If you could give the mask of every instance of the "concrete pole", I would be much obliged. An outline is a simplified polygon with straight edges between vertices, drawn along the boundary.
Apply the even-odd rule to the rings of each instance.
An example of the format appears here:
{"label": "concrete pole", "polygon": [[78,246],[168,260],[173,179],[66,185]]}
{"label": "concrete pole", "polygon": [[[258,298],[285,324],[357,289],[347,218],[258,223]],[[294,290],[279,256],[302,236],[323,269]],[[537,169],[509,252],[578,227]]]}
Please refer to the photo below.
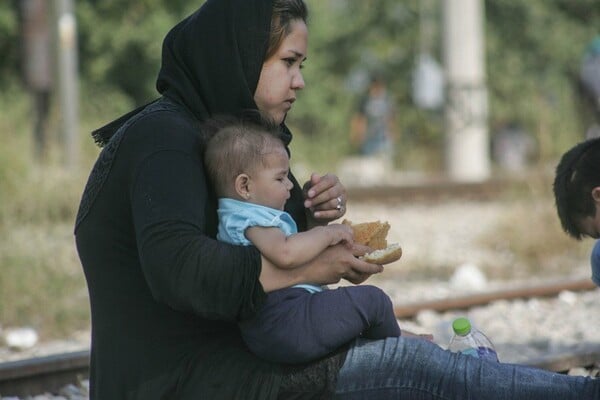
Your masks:
{"label": "concrete pole", "polygon": [[25,85],[31,96],[34,114],[33,129],[34,153],[37,160],[41,162],[46,158],[48,148],[48,123],[51,99],[54,82],[54,71],[52,47],[51,6],[47,0],[21,0],[16,3],[18,12],[21,39],[22,43],[21,54],[22,58],[21,63]]}
{"label": "concrete pole", "polygon": [[78,161],[79,145],[79,132],[78,76],[77,37],[77,26],[74,11],[73,0],[56,0],[56,6],[58,41],[57,49],[58,53],[58,69],[59,91],[62,122],[62,129],[64,137],[65,155],[65,166],[70,169],[76,167]]}
{"label": "concrete pole", "polygon": [[445,108],[446,154],[447,171],[451,179],[459,181],[483,181],[490,177],[489,139],[487,121],[488,112],[485,65],[483,0],[443,0],[443,46],[448,98]]}

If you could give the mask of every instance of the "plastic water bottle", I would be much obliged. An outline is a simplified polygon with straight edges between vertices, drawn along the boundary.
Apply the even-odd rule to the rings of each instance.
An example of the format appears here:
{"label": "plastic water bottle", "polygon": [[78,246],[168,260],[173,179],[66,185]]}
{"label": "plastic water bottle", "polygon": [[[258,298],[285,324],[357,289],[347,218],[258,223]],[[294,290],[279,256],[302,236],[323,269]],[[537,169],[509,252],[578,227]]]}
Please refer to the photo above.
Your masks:
{"label": "plastic water bottle", "polygon": [[449,344],[448,349],[453,352],[461,353],[479,358],[497,362],[499,361],[496,351],[491,341],[480,331],[473,327],[468,319],[460,317],[454,320],[452,325],[454,334]]}

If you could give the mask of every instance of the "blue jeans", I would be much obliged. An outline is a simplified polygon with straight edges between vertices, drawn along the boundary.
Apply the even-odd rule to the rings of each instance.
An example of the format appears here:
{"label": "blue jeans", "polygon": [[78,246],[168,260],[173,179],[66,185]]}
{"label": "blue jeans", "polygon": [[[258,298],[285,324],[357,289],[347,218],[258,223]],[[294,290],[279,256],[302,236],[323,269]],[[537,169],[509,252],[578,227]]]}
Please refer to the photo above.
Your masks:
{"label": "blue jeans", "polygon": [[417,400],[432,399],[439,400],[462,399],[485,400],[584,400],[600,399],[600,380],[587,377],[568,376],[526,366],[485,361],[469,356],[452,353],[422,339],[402,337],[374,341],[359,338],[350,349],[338,376],[335,399],[404,399]]}

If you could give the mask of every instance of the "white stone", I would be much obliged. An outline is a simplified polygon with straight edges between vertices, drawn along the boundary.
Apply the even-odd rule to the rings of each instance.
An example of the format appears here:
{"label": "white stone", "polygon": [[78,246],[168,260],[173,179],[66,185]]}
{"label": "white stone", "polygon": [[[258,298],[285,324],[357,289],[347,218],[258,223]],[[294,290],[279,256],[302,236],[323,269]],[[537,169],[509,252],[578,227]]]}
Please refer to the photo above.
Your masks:
{"label": "white stone", "polygon": [[4,332],[4,340],[8,347],[21,350],[24,349],[28,349],[36,345],[38,341],[38,335],[36,331],[32,328],[28,327],[23,327],[19,328],[7,328]]}
{"label": "white stone", "polygon": [[577,301],[577,297],[575,293],[571,291],[562,291],[561,293],[560,291],[558,298],[563,302],[569,305],[574,305]]}
{"label": "white stone", "polygon": [[484,273],[474,264],[467,263],[459,266],[455,271],[450,279],[450,283],[454,288],[464,290],[482,290],[486,288],[487,284],[487,279]]}

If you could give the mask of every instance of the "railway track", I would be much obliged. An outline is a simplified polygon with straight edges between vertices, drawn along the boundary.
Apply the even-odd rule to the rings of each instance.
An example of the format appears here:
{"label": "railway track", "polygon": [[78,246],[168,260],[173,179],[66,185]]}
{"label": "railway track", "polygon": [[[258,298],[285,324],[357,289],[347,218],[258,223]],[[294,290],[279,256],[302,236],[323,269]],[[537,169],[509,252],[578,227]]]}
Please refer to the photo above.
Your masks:
{"label": "railway track", "polygon": [[0,363],[0,396],[35,396],[42,393],[57,393],[62,387],[79,382],[89,376],[89,350],[65,353],[8,362]]}
{"label": "railway track", "polygon": [[371,201],[382,203],[389,201],[436,201],[450,199],[491,200],[508,191],[528,189],[531,180],[538,181],[545,177],[529,177],[507,178],[498,177],[479,182],[456,182],[444,177],[423,179],[413,183],[408,182],[400,184],[393,184],[362,186],[352,186],[346,188],[349,200],[357,203]]}
{"label": "railway track", "polygon": [[409,318],[416,316],[418,312],[425,310],[431,310],[440,312],[452,310],[459,310],[488,304],[494,301],[503,300],[525,299],[528,298],[556,296],[564,291],[575,291],[592,290],[596,288],[593,282],[589,279],[582,279],[580,280],[564,281],[553,283],[548,283],[498,291],[467,295],[462,297],[448,298],[440,300],[419,302],[411,304],[399,305],[394,307],[394,313],[398,319]]}
{"label": "railway track", "polygon": [[[41,393],[57,393],[63,387],[70,384],[74,385],[88,378],[89,370],[89,350],[80,351],[8,362],[0,363],[0,396],[17,396],[21,398],[29,396],[35,396]],[[449,310],[466,309],[477,306],[481,306],[494,301],[557,296],[561,291],[582,291],[596,288],[589,280],[577,280],[518,288],[484,294],[473,295],[437,301],[432,301],[396,306],[395,311],[398,318],[409,318],[424,310],[445,311]],[[582,368],[588,371],[594,371],[596,375],[600,369],[600,344],[587,346],[587,347],[564,353],[550,355],[528,360],[524,364],[561,373],[568,373],[573,370]]]}

